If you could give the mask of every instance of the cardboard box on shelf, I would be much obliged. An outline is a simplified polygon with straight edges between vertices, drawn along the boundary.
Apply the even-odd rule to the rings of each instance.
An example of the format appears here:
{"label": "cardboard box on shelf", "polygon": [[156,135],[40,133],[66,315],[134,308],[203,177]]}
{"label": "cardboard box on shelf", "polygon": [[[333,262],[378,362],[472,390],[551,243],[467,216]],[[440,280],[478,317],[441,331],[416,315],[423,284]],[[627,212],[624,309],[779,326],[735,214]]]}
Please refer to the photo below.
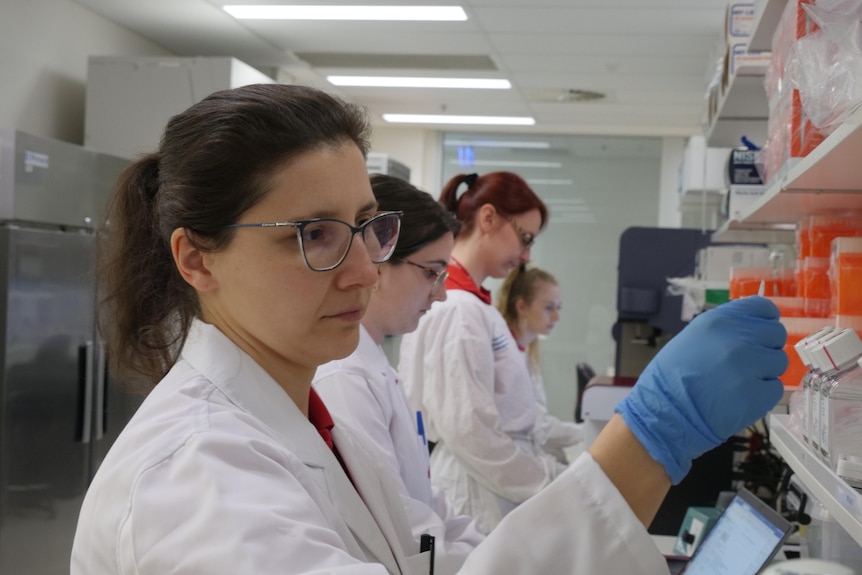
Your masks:
{"label": "cardboard box on shelf", "polygon": [[727,200],[727,213],[728,219],[740,221],[751,205],[764,193],[766,186],[760,185],[732,185],[728,187]]}
{"label": "cardboard box on shelf", "polygon": [[751,53],[747,52],[747,45],[741,48],[735,45],[729,49],[729,69],[731,76],[738,74],[751,75],[763,75],[770,64],[772,56],[772,52],[755,52]]}
{"label": "cardboard box on shelf", "polygon": [[763,183],[758,169],[758,164],[761,160],[759,150],[753,150],[742,148],[736,148],[731,151],[728,163],[728,180],[730,185],[760,185]]}
{"label": "cardboard box on shelf", "polygon": [[702,249],[698,252],[697,261],[700,278],[706,281],[717,281],[730,282],[730,271],[732,267],[743,268],[751,268],[766,267],[770,266],[769,257],[770,250],[766,246],[754,245],[714,245]]}
{"label": "cardboard box on shelf", "polygon": [[726,185],[725,180],[730,148],[724,148],[708,147],[704,136],[691,136],[686,144],[682,163],[679,168],[679,181],[678,194],[683,198],[689,191],[712,191],[719,192],[725,189]]}
{"label": "cardboard box on shelf", "polygon": [[727,40],[727,44],[731,44],[737,42],[741,39],[745,39],[746,44],[752,33],[754,28],[754,17],[755,13],[754,2],[729,2],[726,9],[725,26],[725,36]]}

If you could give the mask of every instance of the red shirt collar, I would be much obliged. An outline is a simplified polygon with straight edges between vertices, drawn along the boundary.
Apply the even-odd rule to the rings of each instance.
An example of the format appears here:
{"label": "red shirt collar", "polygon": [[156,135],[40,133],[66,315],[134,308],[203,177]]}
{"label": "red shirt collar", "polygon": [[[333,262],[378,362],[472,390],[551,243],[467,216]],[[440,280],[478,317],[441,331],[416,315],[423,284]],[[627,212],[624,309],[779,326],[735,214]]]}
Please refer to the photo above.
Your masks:
{"label": "red shirt collar", "polygon": [[331,450],[334,446],[331,431],[334,426],[334,422],[330,414],[319,396],[313,388],[311,388],[309,393],[308,418]]}
{"label": "red shirt collar", "polygon": [[446,288],[454,290],[458,289],[467,291],[473,294],[486,304],[491,305],[491,292],[487,289],[477,285],[463,266],[453,258],[448,268],[449,275],[446,281]]}
{"label": "red shirt collar", "polygon": [[510,332],[519,350],[519,351],[523,352],[527,350],[525,348],[520,344],[516,335],[514,331],[510,328]]}

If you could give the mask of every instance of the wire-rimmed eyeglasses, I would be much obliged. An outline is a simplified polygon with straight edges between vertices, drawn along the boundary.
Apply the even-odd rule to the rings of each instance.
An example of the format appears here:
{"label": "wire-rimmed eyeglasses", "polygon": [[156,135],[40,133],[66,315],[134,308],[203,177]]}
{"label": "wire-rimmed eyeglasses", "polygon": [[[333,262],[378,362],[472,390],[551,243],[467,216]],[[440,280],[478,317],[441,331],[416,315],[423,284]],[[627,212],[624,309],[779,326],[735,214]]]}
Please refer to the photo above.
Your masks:
{"label": "wire-rimmed eyeglasses", "polygon": [[231,228],[249,227],[274,228],[289,226],[295,228],[301,252],[306,266],[313,271],[329,271],[339,266],[347,256],[354,236],[360,233],[373,263],[384,263],[391,257],[398,239],[402,212],[398,211],[380,212],[358,226],[337,219],[323,218],[282,222],[242,223],[225,226]]}
{"label": "wire-rimmed eyeglasses", "polygon": [[522,245],[525,250],[531,247],[536,239],[535,235],[525,230],[510,216],[506,216],[507,221],[513,226],[519,237],[520,241]]}
{"label": "wire-rimmed eyeglasses", "polygon": [[433,281],[431,289],[431,293],[435,293],[446,280],[449,275],[448,269],[444,268],[441,270],[437,270],[433,268],[413,262],[403,258],[398,258],[398,261],[411,265],[422,270],[427,278]]}

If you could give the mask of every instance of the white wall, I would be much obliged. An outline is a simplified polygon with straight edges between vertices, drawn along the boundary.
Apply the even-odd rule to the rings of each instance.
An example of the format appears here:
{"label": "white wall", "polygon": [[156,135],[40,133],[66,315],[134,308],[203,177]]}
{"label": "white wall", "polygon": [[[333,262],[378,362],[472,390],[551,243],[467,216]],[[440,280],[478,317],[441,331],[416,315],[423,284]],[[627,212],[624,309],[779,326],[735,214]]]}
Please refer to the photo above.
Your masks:
{"label": "white wall", "polygon": [[660,178],[658,227],[671,228],[681,228],[681,221],[679,187],[680,170],[684,157],[686,139],[681,137],[664,137],[662,141],[661,166]]}
{"label": "white wall", "polygon": [[442,187],[441,174],[441,131],[413,127],[379,124],[373,126],[372,141],[372,152],[387,153],[393,158],[408,166],[411,170],[411,183],[437,197]]}
{"label": "white wall", "polygon": [[87,63],[89,55],[171,55],[166,50],[111,22],[70,0],[3,0],[0,4],[0,69],[4,73],[0,87],[0,127],[16,129],[38,135],[83,145]]}

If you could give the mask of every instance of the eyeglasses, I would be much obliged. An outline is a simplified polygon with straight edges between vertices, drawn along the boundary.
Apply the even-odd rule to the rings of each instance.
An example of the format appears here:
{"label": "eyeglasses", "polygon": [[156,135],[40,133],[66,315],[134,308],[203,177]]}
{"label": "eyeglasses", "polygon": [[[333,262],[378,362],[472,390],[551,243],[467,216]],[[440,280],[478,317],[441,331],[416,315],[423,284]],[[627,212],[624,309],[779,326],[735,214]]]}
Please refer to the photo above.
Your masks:
{"label": "eyeglasses", "polygon": [[439,288],[445,282],[449,275],[449,271],[445,268],[441,270],[436,270],[430,267],[419,264],[402,258],[398,258],[398,261],[408,264],[423,270],[426,276],[430,280],[434,280],[431,289],[431,293],[435,293]]}
{"label": "eyeglasses", "polygon": [[519,237],[520,241],[522,245],[525,250],[531,247],[537,237],[533,234],[524,230],[512,217],[506,216],[507,221],[513,226]]}
{"label": "eyeglasses", "polygon": [[339,266],[347,256],[354,236],[360,233],[373,263],[383,263],[391,257],[398,240],[402,211],[390,211],[377,214],[358,226],[354,226],[343,221],[329,218],[321,218],[284,222],[247,223],[233,224],[225,227],[233,228],[248,227],[294,227],[305,264],[311,271],[329,271]]}

